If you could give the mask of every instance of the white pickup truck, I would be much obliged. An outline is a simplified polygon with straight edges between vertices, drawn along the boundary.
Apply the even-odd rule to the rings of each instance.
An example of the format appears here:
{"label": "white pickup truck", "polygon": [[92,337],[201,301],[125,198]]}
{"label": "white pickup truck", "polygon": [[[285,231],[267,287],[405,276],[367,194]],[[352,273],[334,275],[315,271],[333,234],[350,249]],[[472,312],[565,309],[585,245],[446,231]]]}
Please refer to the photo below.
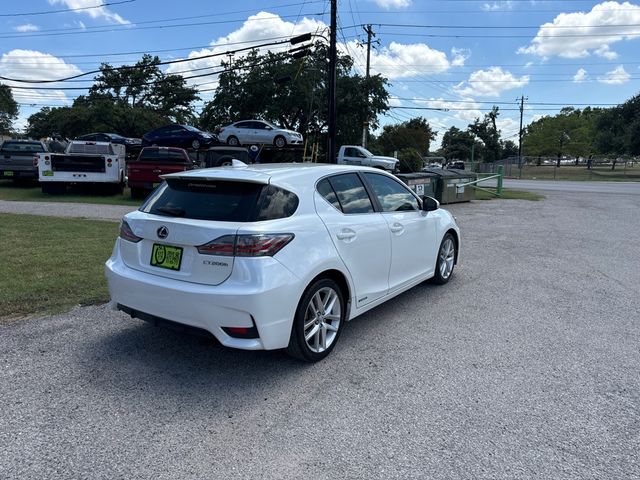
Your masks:
{"label": "white pickup truck", "polygon": [[84,141],[74,140],[69,143],[65,153],[39,153],[37,162],[39,179],[43,193],[56,194],[65,192],[68,184],[91,184],[108,188],[114,193],[121,192],[124,187],[125,175],[125,146],[107,142]]}
{"label": "white pickup truck", "polygon": [[356,165],[368,166],[383,169],[392,172],[396,171],[399,163],[398,159],[392,157],[378,156],[374,155],[363,147],[351,145],[344,145],[340,147],[338,155],[337,162],[339,164]]}

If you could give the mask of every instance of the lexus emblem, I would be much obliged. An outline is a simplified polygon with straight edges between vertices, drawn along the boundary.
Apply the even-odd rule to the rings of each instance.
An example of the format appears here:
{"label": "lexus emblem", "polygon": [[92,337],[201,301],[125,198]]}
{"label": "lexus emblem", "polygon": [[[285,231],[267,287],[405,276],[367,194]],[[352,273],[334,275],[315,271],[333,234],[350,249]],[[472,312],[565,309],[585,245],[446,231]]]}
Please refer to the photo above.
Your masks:
{"label": "lexus emblem", "polygon": [[161,226],[157,231],[157,236],[162,239],[164,239],[168,237],[169,232],[166,226]]}

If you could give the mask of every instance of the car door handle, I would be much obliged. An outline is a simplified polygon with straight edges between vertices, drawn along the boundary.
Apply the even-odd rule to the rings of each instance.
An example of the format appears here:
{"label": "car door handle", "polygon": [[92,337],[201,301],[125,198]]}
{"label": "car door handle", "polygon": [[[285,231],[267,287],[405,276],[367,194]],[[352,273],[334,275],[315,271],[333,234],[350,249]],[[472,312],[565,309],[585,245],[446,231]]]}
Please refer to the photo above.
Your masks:
{"label": "car door handle", "polygon": [[402,224],[398,223],[394,223],[390,228],[391,232],[396,233],[401,233],[404,231],[404,227]]}
{"label": "car door handle", "polygon": [[356,236],[356,232],[352,230],[348,229],[343,229],[343,230],[337,233],[336,236],[339,240],[351,240],[355,238]]}

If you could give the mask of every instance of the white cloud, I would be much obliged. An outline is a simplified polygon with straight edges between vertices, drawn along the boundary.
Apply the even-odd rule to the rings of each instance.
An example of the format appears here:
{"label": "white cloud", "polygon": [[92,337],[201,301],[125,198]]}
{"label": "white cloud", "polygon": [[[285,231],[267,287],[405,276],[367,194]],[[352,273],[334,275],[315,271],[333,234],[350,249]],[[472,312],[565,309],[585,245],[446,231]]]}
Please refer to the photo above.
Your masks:
{"label": "white cloud", "polygon": [[471,49],[451,47],[451,54],[452,58],[451,62],[451,66],[457,67],[460,66],[464,66],[465,61],[471,56]]}
{"label": "white cloud", "polygon": [[578,83],[582,83],[587,80],[587,72],[584,68],[580,68],[576,73],[573,78],[573,82]]}
{"label": "white cloud", "polygon": [[14,28],[15,31],[23,33],[30,32],[38,31],[40,28],[36,25],[29,23],[25,24],[19,25],[15,27]]}
{"label": "white cloud", "polygon": [[[425,44],[421,43],[413,44],[403,44],[395,42],[391,42],[389,46],[376,51],[371,51],[371,70],[374,74],[378,73],[387,78],[391,79],[406,78],[429,74],[441,73],[451,68],[452,64],[449,60],[444,52],[433,49]],[[460,63],[459,57],[457,62]]]}
{"label": "white cloud", "polygon": [[509,0],[505,1],[497,1],[484,3],[481,8],[485,11],[507,10],[511,10],[513,7],[513,2]]}
{"label": "white cloud", "polygon": [[[21,79],[34,79],[53,80],[70,76],[81,73],[78,67],[52,55],[36,51],[15,49],[0,56],[0,76]],[[58,103],[68,101],[64,90],[44,90],[38,88],[39,84],[4,81],[2,82],[12,87],[18,86],[30,88],[24,89],[11,88],[13,95],[18,103]],[[45,87],[60,87],[61,83],[47,83]]]}
{"label": "white cloud", "polygon": [[433,98],[426,100],[416,99],[412,100],[413,103],[426,106],[430,108],[434,108],[450,110],[454,117],[460,120],[467,121],[472,121],[483,116],[483,115],[480,109],[480,104],[476,102],[471,98],[462,98],[458,101],[450,101],[439,98]]}
{"label": "white cloud", "polygon": [[[299,34],[321,32],[328,27],[323,22],[305,17],[296,24],[282,20],[278,15],[266,12],[260,12],[249,17],[239,29],[212,42],[210,48],[190,52],[187,58],[194,59],[190,61],[170,65],[167,69],[167,74],[185,70],[211,67],[211,72],[219,69],[221,61],[229,62],[229,58],[225,54],[209,58],[196,58],[208,55],[217,54],[241,48],[245,48],[264,43],[266,38],[295,36]],[[217,84],[217,76],[201,77],[187,81],[191,84],[203,85],[203,88],[215,88]],[[269,51],[282,51],[291,48],[288,43],[281,46],[264,47],[257,49],[262,53]],[[208,73],[206,70],[195,73]],[[236,55],[245,55],[247,51]]]}
{"label": "white cloud", "polygon": [[466,82],[462,82],[453,88],[459,95],[470,96],[476,96],[497,97],[504,91],[521,87],[529,83],[529,76],[525,75],[519,78],[507,71],[503,71],[501,67],[492,67],[487,70],[479,70],[472,73]]}
{"label": "white cloud", "polygon": [[[48,0],[51,5],[63,5],[70,9],[84,9],[76,11],[79,14],[85,14],[94,19],[104,19],[112,23],[121,24],[130,24],[131,22],[125,19],[118,14],[103,6],[105,2],[102,0]],[[94,7],[98,5],[98,8],[86,8],[89,7]]]}
{"label": "white cloud", "polygon": [[609,45],[605,44],[603,44],[595,50],[594,49],[594,53],[598,56],[609,60],[613,60],[617,58],[618,56],[617,52],[610,50]]}
{"label": "white cloud", "polygon": [[390,107],[397,107],[402,105],[402,103],[400,99],[396,96],[390,95],[388,99],[387,104]]}
{"label": "white cloud", "polygon": [[625,70],[623,65],[620,65],[613,70],[608,72],[604,75],[597,78],[598,82],[606,84],[614,85],[623,84],[629,81],[631,75]]}
{"label": "white cloud", "polygon": [[580,58],[588,56],[593,52],[605,58],[615,58],[616,53],[609,50],[609,45],[625,39],[629,40],[640,36],[640,31],[634,24],[640,24],[640,6],[628,2],[606,1],[594,6],[589,12],[560,13],[552,22],[543,24],[529,45],[518,49],[518,53],[531,54],[543,57],[558,56],[568,58]]}
{"label": "white cloud", "polygon": [[502,117],[502,113],[496,120],[496,126],[501,132],[503,136],[512,138],[504,138],[507,139],[513,140],[512,135],[518,132],[519,128],[519,121],[512,118],[504,117]]}
{"label": "white cloud", "polygon": [[394,8],[405,8],[411,5],[412,1],[410,0],[375,0],[375,3],[380,7],[388,10]]}

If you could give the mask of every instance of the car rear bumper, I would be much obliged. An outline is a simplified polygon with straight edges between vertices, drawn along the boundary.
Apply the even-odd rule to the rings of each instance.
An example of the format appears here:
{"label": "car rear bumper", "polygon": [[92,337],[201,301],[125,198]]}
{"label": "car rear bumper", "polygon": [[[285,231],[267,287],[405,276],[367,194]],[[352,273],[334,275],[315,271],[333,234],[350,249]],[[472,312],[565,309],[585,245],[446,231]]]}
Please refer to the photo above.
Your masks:
{"label": "car rear bumper", "polygon": [[0,178],[25,178],[38,179],[38,170],[31,168],[27,169],[23,167],[18,167],[2,166],[0,169]]}
{"label": "car rear bumper", "polygon": [[[206,330],[212,334],[225,346],[247,350],[278,349],[288,345],[294,315],[301,293],[299,279],[277,261],[271,258],[263,258],[263,267],[257,275],[241,265],[236,265],[230,277],[222,284],[215,286],[187,282],[158,276],[130,268],[120,259],[117,241],[113,256],[104,264],[113,306],[131,314],[132,309],[137,317],[150,316]],[[225,332],[222,327],[255,327],[258,332],[258,338],[235,338]]]}

